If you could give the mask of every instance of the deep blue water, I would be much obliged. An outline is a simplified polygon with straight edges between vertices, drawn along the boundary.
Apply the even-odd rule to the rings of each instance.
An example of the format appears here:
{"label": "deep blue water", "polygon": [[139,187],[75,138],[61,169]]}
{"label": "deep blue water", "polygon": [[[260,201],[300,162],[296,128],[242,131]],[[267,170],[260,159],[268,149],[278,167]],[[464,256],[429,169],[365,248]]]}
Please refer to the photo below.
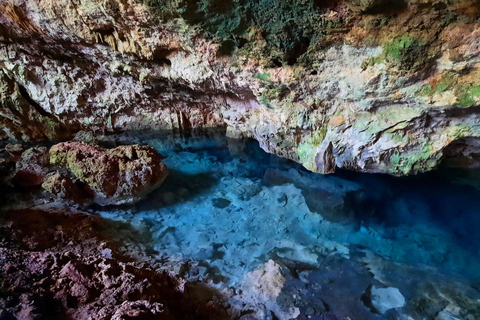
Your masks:
{"label": "deep blue water", "polygon": [[[370,275],[359,275],[358,285],[351,282],[341,284],[343,292],[363,290],[370,277],[383,284],[398,287],[407,299],[416,300],[422,281],[443,282],[450,280],[475,303],[480,277],[480,193],[475,172],[461,171],[445,168],[425,174],[409,177],[397,177],[341,171],[331,175],[322,175],[309,172],[296,163],[265,153],[255,141],[238,141],[215,136],[208,138],[164,138],[152,135],[121,137],[115,143],[139,143],[152,145],[165,157],[164,161],[170,169],[169,177],[159,189],[137,204],[129,207],[99,209],[100,214],[111,219],[126,221],[143,231],[157,258],[170,263],[174,269],[188,261],[194,267],[192,272],[220,286],[241,286],[247,274],[263,265],[270,259],[299,270],[309,270],[309,276],[322,277],[326,273],[318,273],[332,256],[341,257],[343,266],[356,270],[364,265]],[[419,311],[413,307],[408,307],[412,315]]]}

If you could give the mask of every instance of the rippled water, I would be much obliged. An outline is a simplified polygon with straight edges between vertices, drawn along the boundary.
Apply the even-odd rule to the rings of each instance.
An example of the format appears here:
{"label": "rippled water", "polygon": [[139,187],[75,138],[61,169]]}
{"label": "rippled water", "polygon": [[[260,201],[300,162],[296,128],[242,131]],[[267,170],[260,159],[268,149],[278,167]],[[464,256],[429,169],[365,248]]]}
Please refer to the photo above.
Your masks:
{"label": "rippled water", "polygon": [[[288,280],[276,303],[296,306],[302,314],[313,316],[335,311],[336,317],[349,316],[358,319],[382,318],[386,315],[373,314],[362,302],[361,295],[369,285],[398,287],[408,302],[403,311],[395,313],[398,319],[407,315],[436,317],[445,307],[460,318],[463,313],[480,320],[479,290],[480,270],[480,194],[473,178],[446,170],[405,178],[347,172],[325,175],[308,172],[299,165],[263,152],[255,141],[238,141],[219,137],[182,139],[164,138],[152,135],[120,138],[116,143],[142,143],[155,147],[165,158],[170,174],[160,189],[135,206],[120,208],[99,208],[95,210],[107,218],[129,222],[143,232],[146,242],[153,249],[152,254],[188,276],[195,276],[220,287],[241,287],[247,275],[272,260],[282,265]],[[289,300],[293,290],[298,290],[298,299],[293,302]],[[459,312],[448,309],[448,305],[462,305]],[[316,289],[312,283],[332,283]]]}

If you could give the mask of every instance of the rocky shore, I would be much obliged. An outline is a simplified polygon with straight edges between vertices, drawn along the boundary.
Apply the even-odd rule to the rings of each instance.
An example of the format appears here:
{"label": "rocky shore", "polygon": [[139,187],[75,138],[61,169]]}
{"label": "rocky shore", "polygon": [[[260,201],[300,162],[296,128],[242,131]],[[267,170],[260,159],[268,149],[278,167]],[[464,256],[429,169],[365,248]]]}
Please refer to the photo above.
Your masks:
{"label": "rocky shore", "polygon": [[144,249],[131,241],[136,234],[128,225],[114,222],[82,213],[62,210],[28,210],[22,210],[2,212],[0,230],[0,254],[1,266],[0,301],[0,319],[143,319],[230,319],[228,311],[229,306],[218,292],[199,283],[189,283],[179,277],[159,270],[159,263],[142,254]]}

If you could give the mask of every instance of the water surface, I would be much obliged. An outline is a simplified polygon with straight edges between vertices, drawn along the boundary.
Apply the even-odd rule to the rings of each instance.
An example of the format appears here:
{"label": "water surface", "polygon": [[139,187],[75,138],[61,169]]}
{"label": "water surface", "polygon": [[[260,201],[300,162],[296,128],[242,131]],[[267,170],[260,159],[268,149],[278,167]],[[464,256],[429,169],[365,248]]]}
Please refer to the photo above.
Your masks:
{"label": "water surface", "polygon": [[[474,186],[476,181],[464,172],[461,182],[451,170],[444,169],[426,174],[403,178],[341,171],[331,175],[322,175],[309,172],[297,164],[266,153],[253,141],[230,140],[223,137],[197,138],[165,138],[146,134],[117,139],[116,143],[139,143],[154,146],[164,157],[170,173],[162,187],[132,207],[95,209],[105,217],[128,222],[143,232],[154,256],[170,265],[173,269],[220,287],[241,287],[247,274],[273,260],[284,266],[285,277],[290,278],[276,303],[295,305],[304,314],[313,317],[335,311],[336,317],[356,315],[355,319],[379,319],[386,316],[372,313],[362,302],[361,295],[369,285],[398,287],[407,300],[405,309],[388,311],[396,316],[436,316],[449,305],[465,302],[457,316],[464,314],[479,316],[478,285],[480,278],[480,191]],[[298,301],[289,301],[293,289],[298,291]],[[333,283],[315,289],[314,283]]]}

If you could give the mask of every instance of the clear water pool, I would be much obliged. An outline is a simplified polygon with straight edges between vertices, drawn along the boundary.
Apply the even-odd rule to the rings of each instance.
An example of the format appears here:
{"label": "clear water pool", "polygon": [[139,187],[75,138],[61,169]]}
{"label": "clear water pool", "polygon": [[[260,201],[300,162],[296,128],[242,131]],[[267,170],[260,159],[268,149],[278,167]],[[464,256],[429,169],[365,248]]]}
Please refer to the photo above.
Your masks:
{"label": "clear water pool", "polygon": [[[344,172],[328,175],[310,173],[297,164],[266,153],[253,141],[232,140],[217,136],[197,138],[164,138],[150,134],[117,138],[115,143],[139,143],[154,146],[164,157],[170,173],[161,188],[136,205],[122,208],[96,208],[92,210],[107,218],[128,222],[140,230],[153,255],[176,271],[221,288],[233,290],[232,304],[247,298],[245,284],[254,271],[265,267],[269,261],[275,262],[286,281],[277,295],[256,299],[272,310],[266,313],[280,318],[305,317],[327,319],[330,313],[337,318],[372,319],[392,317],[396,319],[435,319],[445,314],[461,319],[480,319],[480,232],[480,190],[474,186],[476,181],[463,171],[461,182],[458,174],[446,169],[412,177],[398,178],[389,176]],[[406,300],[405,306],[382,313],[371,309],[365,301],[365,293],[370,285],[398,288]]]}

